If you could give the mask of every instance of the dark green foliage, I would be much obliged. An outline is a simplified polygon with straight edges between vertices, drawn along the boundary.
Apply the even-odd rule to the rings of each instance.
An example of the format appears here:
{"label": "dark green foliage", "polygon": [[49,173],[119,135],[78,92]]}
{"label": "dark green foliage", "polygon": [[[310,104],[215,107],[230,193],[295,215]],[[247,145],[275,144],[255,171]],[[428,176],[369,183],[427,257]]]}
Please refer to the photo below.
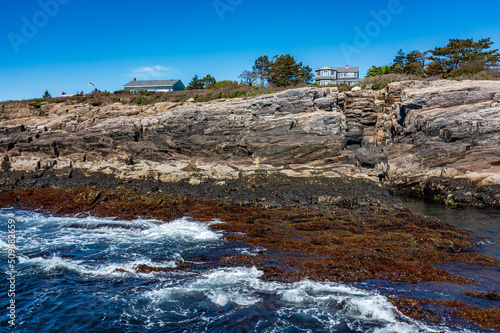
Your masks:
{"label": "dark green foliage", "polygon": [[390,82],[385,81],[387,82],[382,82],[373,84],[372,89],[375,90],[379,90],[385,88]]}
{"label": "dark green foliage", "polygon": [[[441,74],[444,76],[456,76],[462,74],[473,74],[492,67],[499,66],[500,56],[497,49],[489,50],[493,43],[489,37],[476,42],[472,39],[450,39],[448,44],[443,47],[437,47],[429,52],[433,55],[427,58],[437,64],[443,70]],[[439,67],[434,65],[434,69]]]}
{"label": "dark green foliage", "polygon": [[392,68],[391,72],[383,73],[385,74],[389,74],[393,73],[400,74],[404,73],[404,69],[406,64],[406,54],[402,51],[404,50],[400,49],[397,54],[393,61]]}
{"label": "dark green foliage", "polygon": [[224,80],[216,82],[211,88],[213,89],[228,88],[239,88],[240,86],[240,85],[237,81],[225,80]]}
{"label": "dark green foliage", "polygon": [[140,90],[140,94],[144,96],[150,96],[154,94],[155,93],[154,91]]}
{"label": "dark green foliage", "polygon": [[389,74],[393,73],[393,67],[391,66],[372,66],[367,72],[365,78],[383,75]]}
{"label": "dark green foliage", "polygon": [[46,90],[42,97],[43,99],[47,99],[52,97],[48,90]]}
{"label": "dark green foliage", "polygon": [[237,90],[235,91],[230,93],[224,94],[222,98],[230,99],[233,98],[238,98],[243,96],[247,94],[247,91],[245,90]]}
{"label": "dark green foliage", "polygon": [[131,103],[133,103],[139,105],[146,105],[151,103],[154,101],[151,99],[147,99],[146,97],[140,96],[135,96],[130,99]]}
{"label": "dark green foliage", "polygon": [[[411,52],[407,54],[400,48],[391,65],[378,67],[374,66],[368,70],[366,78],[382,75],[393,74],[423,75],[432,76],[455,77],[464,75],[471,76],[499,65],[500,61],[500,55],[497,49],[490,49],[493,44],[489,37],[476,42],[472,39],[450,39],[448,44],[423,53],[417,50]],[[426,58],[427,52],[431,55]],[[425,60],[430,60],[427,64]]]}
{"label": "dark green foliage", "polygon": [[45,102],[47,102],[47,100],[45,99],[33,99],[31,103],[28,105],[30,105],[36,108],[40,108],[41,104]]}
{"label": "dark green foliage", "polygon": [[216,84],[217,82],[215,78],[209,74],[207,74],[202,80],[201,78],[202,85],[203,83],[203,88],[213,88]]}
{"label": "dark green foliage", "polygon": [[422,75],[424,74],[425,66],[425,59],[424,54],[417,50],[415,50],[406,55],[404,66],[404,73],[407,74]]}
{"label": "dark green foliage", "polygon": [[312,69],[308,66],[303,66],[302,62],[297,63],[294,57],[286,53],[285,55],[275,56],[271,62],[267,56],[262,56],[257,59],[253,67],[253,72],[246,72],[248,77],[249,75],[259,77],[263,84],[266,80],[270,84],[279,87],[283,87],[295,85],[299,83],[310,83],[313,79]]}
{"label": "dark green foliage", "polygon": [[198,75],[195,75],[189,84],[186,88],[187,90],[202,89],[204,88],[204,83],[199,79]]}

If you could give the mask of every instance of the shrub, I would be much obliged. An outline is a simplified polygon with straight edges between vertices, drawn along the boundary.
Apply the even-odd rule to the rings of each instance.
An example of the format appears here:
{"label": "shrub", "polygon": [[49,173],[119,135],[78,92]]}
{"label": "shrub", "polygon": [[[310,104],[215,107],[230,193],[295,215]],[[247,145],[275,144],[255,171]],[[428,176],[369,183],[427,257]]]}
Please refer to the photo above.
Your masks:
{"label": "shrub", "polygon": [[99,99],[96,99],[92,100],[91,104],[94,106],[99,106],[103,104],[101,103],[103,103],[101,99],[97,98]]}
{"label": "shrub", "polygon": [[153,100],[148,99],[142,96],[134,96],[136,97],[132,97],[130,100],[131,103],[134,103],[138,105],[147,105],[153,102]]}
{"label": "shrub", "polygon": [[473,61],[469,61],[462,63],[458,69],[454,70],[449,74],[451,77],[455,77],[455,78],[463,75],[470,76],[479,73],[483,71],[485,66],[483,61],[477,60],[471,60]]}
{"label": "shrub", "polygon": [[40,108],[42,103],[46,102],[48,100],[44,99],[37,99],[39,98],[35,99],[30,103],[28,104],[36,108]]}
{"label": "shrub", "polygon": [[238,88],[240,87],[240,83],[236,82],[238,81],[225,80],[221,80],[223,81],[218,81],[214,84],[211,85],[210,88],[215,89],[225,88],[229,87]]}
{"label": "shrub", "polygon": [[140,94],[144,96],[150,96],[154,94],[155,93],[154,91],[140,90]]}
{"label": "shrub", "polygon": [[225,94],[224,93],[222,98],[230,99],[234,98],[238,98],[247,94],[247,91],[245,90],[238,90]]}
{"label": "shrub", "polygon": [[396,74],[388,74],[366,78],[363,80],[362,85],[365,86],[372,83],[374,90],[379,90],[385,88],[389,83],[410,80],[419,80],[423,79],[418,75]]}

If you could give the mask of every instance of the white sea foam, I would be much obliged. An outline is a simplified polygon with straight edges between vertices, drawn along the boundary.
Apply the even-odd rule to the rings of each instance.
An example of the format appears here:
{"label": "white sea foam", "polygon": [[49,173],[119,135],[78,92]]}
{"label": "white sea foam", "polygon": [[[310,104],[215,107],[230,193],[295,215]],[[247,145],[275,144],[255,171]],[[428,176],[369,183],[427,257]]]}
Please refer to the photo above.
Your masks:
{"label": "white sea foam", "polygon": [[[106,244],[110,246],[107,250],[122,246],[138,246],[142,244],[155,244],[162,241],[167,242],[190,242],[199,243],[215,241],[222,237],[221,233],[214,232],[209,229],[210,225],[218,222],[204,223],[193,221],[186,217],[181,218],[168,223],[156,220],[146,220],[122,221],[109,218],[98,218],[94,217],[76,218],[46,216],[38,213],[19,215],[18,221],[24,225],[24,229],[17,231],[18,245],[21,251],[45,251],[67,246],[76,247],[82,251],[95,244]],[[1,214],[5,216],[9,214]]]}
{"label": "white sea foam", "polygon": [[5,249],[9,247],[9,245],[2,240],[0,238],[0,248]]}
{"label": "white sea foam", "polygon": [[[164,303],[176,304],[175,310],[188,321],[196,311],[177,304],[182,304],[181,300],[204,300],[220,307],[235,305],[241,307],[259,306],[269,297],[277,304],[276,315],[281,326],[268,327],[264,332],[280,332],[285,327],[294,327],[302,317],[317,323],[326,331],[333,331],[343,320],[353,331],[370,327],[369,332],[419,332],[448,331],[444,328],[432,329],[403,315],[383,296],[342,284],[316,282],[307,280],[291,284],[262,281],[263,272],[254,267],[248,268],[218,268],[199,274],[187,274],[180,279],[160,278],[159,283],[151,286],[149,291],[138,290],[130,292],[130,303],[124,304],[124,314],[134,317],[152,327],[159,327],[162,318],[152,315],[164,313]],[[191,248],[219,240],[223,234],[209,230],[209,224],[193,221],[188,218],[182,218],[168,223],[152,220],[121,221],[91,217],[85,218],[58,218],[30,212],[15,217],[25,227],[18,231],[18,243],[21,253],[18,257],[20,269],[28,268],[47,273],[62,271],[71,271],[84,277],[119,277],[130,276],[148,278],[168,277],[168,273],[155,273],[145,274],[135,273],[138,265],[162,268],[172,268],[182,261],[182,246]],[[99,250],[98,254],[110,258],[102,261],[93,259],[74,259],[63,257],[53,249],[63,248],[62,252],[90,248]],[[161,252],[170,243],[180,244],[179,253],[168,252],[166,262],[153,262],[143,250],[150,245],[158,245],[147,249]],[[142,316],[135,306],[140,300],[147,301],[149,314]],[[49,257],[44,256],[30,258],[22,252],[36,253],[46,251],[57,253]],[[203,322],[211,322],[215,318],[195,316]],[[123,295],[115,295],[116,301],[121,303]],[[367,322],[374,322],[375,325],[362,326]],[[124,228],[115,228],[119,224]],[[243,248],[239,251],[249,251]],[[111,227],[100,228],[107,225]]]}
{"label": "white sea foam", "polygon": [[262,272],[254,268],[228,268],[216,269],[202,275],[197,278],[175,286],[161,287],[146,293],[146,297],[150,299],[153,304],[160,304],[164,302],[175,302],[184,297],[189,296],[204,297],[219,306],[225,306],[230,303],[246,307],[251,306],[263,301],[260,294],[264,293],[277,295],[283,304],[279,312],[283,320],[301,314],[312,318],[320,322],[323,326],[333,328],[344,318],[350,318],[353,323],[371,321],[376,321],[385,328],[372,331],[375,332],[429,332],[436,331],[418,322],[404,316],[383,296],[338,283],[324,283],[305,280],[300,282],[290,284],[261,281]]}
{"label": "white sea foam", "polygon": [[[140,265],[145,265],[154,268],[173,268],[177,266],[174,261],[169,261],[161,263],[153,262],[147,258],[121,263],[113,263],[96,265],[92,263],[81,260],[75,260],[53,256],[49,258],[35,257],[37,258],[27,258],[19,255],[19,264],[22,265],[38,267],[47,272],[62,270],[67,270],[85,276],[101,276],[105,277],[112,276],[121,276],[124,274],[135,274],[136,268]],[[142,273],[137,275],[146,275],[154,274],[154,272],[148,274]]]}

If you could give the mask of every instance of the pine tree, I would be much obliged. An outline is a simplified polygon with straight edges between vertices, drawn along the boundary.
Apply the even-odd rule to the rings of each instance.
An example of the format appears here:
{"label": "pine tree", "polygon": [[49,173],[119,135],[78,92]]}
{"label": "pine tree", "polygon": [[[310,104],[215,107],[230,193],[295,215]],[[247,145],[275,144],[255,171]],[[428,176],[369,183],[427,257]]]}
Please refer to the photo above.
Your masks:
{"label": "pine tree", "polygon": [[477,42],[472,39],[450,39],[448,44],[443,47],[436,47],[434,50],[428,51],[433,55],[428,57],[428,59],[444,68],[443,75],[445,76],[450,74],[454,71],[460,70],[463,65],[465,67],[474,63],[476,64],[476,72],[499,65],[500,55],[497,49],[489,50],[493,43],[489,37],[485,39],[481,39]]}
{"label": "pine tree", "polygon": [[425,67],[425,59],[424,54],[417,50],[411,52],[406,55],[405,60],[404,73],[406,74],[423,75]]}
{"label": "pine tree", "polygon": [[52,97],[48,90],[46,90],[42,97],[43,99],[47,99]]}
{"label": "pine tree", "polygon": [[187,88],[186,89],[188,90],[201,89],[205,88],[204,87],[203,81],[198,78],[198,75],[195,75],[192,80],[189,84]]}
{"label": "pine tree", "polygon": [[289,54],[284,54],[286,55],[275,56],[273,60],[270,64],[268,79],[269,83],[279,87],[284,87],[297,84],[301,82],[307,83],[311,81],[313,77],[311,68],[308,66],[303,66],[302,62],[297,63],[294,57]]}

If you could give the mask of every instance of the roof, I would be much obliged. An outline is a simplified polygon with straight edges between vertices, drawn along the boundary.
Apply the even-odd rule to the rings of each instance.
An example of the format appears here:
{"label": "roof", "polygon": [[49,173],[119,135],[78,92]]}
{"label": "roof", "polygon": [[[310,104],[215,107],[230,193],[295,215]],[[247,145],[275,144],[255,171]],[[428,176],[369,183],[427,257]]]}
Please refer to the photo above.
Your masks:
{"label": "roof", "polygon": [[318,70],[324,70],[326,69],[335,70],[338,72],[359,72],[359,67],[348,67],[350,68],[342,67],[333,67],[325,66],[323,67],[315,69]]}
{"label": "roof", "polygon": [[125,88],[134,88],[153,87],[172,87],[178,82],[180,82],[180,80],[139,80],[135,81],[131,81],[123,86]]}

